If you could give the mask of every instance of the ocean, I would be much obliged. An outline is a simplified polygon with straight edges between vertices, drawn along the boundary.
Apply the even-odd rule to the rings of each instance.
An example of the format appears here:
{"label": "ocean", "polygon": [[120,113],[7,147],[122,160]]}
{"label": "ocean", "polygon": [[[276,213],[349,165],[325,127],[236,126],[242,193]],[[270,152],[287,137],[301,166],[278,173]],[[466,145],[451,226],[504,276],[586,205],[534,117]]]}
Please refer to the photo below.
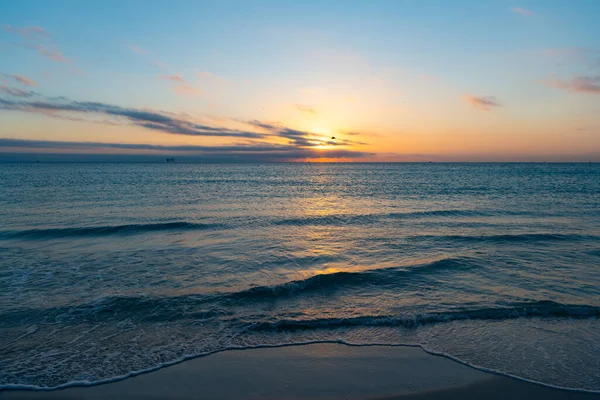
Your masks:
{"label": "ocean", "polygon": [[356,344],[418,345],[430,353],[443,355],[482,369],[559,387],[600,391],[600,164],[448,164],[444,163],[358,164],[328,163],[280,164],[2,164],[0,173],[0,387],[48,388],[108,381],[224,349],[331,341]]}

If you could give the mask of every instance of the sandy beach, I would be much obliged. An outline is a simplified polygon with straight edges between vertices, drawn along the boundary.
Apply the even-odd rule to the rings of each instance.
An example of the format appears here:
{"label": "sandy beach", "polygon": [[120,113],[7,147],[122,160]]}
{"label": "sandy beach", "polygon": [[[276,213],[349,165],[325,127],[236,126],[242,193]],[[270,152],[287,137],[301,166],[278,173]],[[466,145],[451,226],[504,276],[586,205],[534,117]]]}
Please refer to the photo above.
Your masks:
{"label": "sandy beach", "polygon": [[1,399],[157,399],[208,399],[212,400],[251,399],[438,399],[600,399],[600,395],[559,390],[480,371],[445,358],[428,354],[419,348],[380,346],[359,347],[336,344],[313,344],[284,347],[226,351],[188,361],[153,372],[111,383],[88,387],[76,387],[53,391],[0,391]]}

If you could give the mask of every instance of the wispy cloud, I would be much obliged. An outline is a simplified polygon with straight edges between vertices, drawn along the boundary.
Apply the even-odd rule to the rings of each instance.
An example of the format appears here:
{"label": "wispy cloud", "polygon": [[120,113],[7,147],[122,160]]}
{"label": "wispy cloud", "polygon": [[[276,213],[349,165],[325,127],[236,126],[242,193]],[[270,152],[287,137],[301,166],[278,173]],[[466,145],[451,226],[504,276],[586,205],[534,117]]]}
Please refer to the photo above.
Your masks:
{"label": "wispy cloud", "polygon": [[10,26],[12,25],[4,25],[4,30],[18,35],[26,39],[46,38],[50,36],[47,31],[43,28],[39,26],[15,27]]}
{"label": "wispy cloud", "polygon": [[519,7],[515,7],[511,9],[512,12],[518,14],[529,16],[535,15],[535,13],[533,11],[529,10]]}
{"label": "wispy cloud", "polygon": [[[315,158],[330,158],[353,159],[362,158],[373,155],[370,153],[346,149],[325,149],[319,150],[308,148],[300,148],[290,145],[280,145],[261,142],[257,143],[244,143],[233,145],[212,146],[190,145],[171,145],[167,146],[144,144],[85,142],[68,142],[14,139],[0,139],[0,149],[5,157],[7,153],[18,154],[35,154],[35,158],[39,159],[42,154],[62,154],[62,159],[68,160],[79,159],[105,159],[109,155],[115,157],[114,150],[128,151],[125,155],[121,152],[120,156],[132,160],[136,160],[143,156],[155,156],[154,161],[165,161],[161,158],[167,156],[176,156],[178,160],[202,162],[256,162],[297,161]],[[56,156],[51,158],[56,161]]]}
{"label": "wispy cloud", "polygon": [[9,25],[4,25],[4,29],[9,32],[17,35],[24,39],[21,44],[17,44],[23,47],[35,50],[40,54],[55,62],[68,63],[71,62],[58,48],[55,44],[45,44],[46,40],[50,37],[49,33],[43,28],[39,26],[17,27],[13,27]]}
{"label": "wispy cloud", "polygon": [[432,83],[437,81],[437,77],[432,75],[426,74],[422,74],[421,79],[424,82]]}
{"label": "wispy cloud", "polygon": [[168,64],[159,60],[153,60],[152,63],[153,66],[160,69],[164,69],[168,68]]}
{"label": "wispy cloud", "polygon": [[102,115],[118,119],[123,119],[136,126],[148,129],[161,131],[167,133],[197,136],[210,136],[256,138],[264,137],[264,134],[202,125],[166,112],[122,107],[108,104],[93,102],[81,102],[47,98],[33,101],[14,101],[0,98],[0,109],[39,113],[52,117],[64,113],[73,113],[90,117]]}
{"label": "wispy cloud", "polygon": [[173,92],[180,95],[193,96],[202,95],[203,91],[200,89],[187,82],[182,83],[184,84],[178,85],[174,85],[172,88]]}
{"label": "wispy cloud", "polygon": [[600,76],[581,76],[568,80],[556,79],[546,82],[551,86],[560,89],[566,90],[572,92],[579,93],[600,94]]}
{"label": "wispy cloud", "polygon": [[182,75],[178,74],[162,76],[162,78],[172,82],[171,89],[175,94],[182,95],[191,96],[200,95],[203,93],[202,90],[196,87],[186,80]]}
{"label": "wispy cloud", "polygon": [[308,105],[296,104],[295,107],[297,110],[303,112],[303,113],[316,114],[316,111],[312,107]]}
{"label": "wispy cloud", "polygon": [[227,79],[219,75],[206,71],[200,71],[195,73],[198,80],[204,83],[209,83],[228,84],[229,82]]}
{"label": "wispy cloud", "polygon": [[147,61],[151,62],[151,65],[159,69],[166,69],[170,66],[168,64],[158,59],[153,55],[147,50],[136,45],[130,44],[124,44],[124,48],[125,47],[132,52],[142,57]]}
{"label": "wispy cloud", "polygon": [[37,84],[33,79],[26,77],[22,75],[12,74],[0,74],[0,76],[13,80],[16,82],[26,86],[36,86]]}
{"label": "wispy cloud", "polygon": [[207,71],[198,71],[200,72],[196,72],[196,77],[197,75],[198,79],[213,79],[217,77],[217,75]]}
{"label": "wispy cloud", "polygon": [[46,46],[41,44],[36,47],[39,53],[52,60],[56,62],[66,63],[70,63],[70,60],[64,56],[64,54],[54,45]]}
{"label": "wispy cloud", "polygon": [[164,79],[167,79],[171,81],[178,82],[186,82],[186,81],[181,75],[177,74],[175,75],[173,75],[163,76]]}
{"label": "wispy cloud", "polygon": [[294,129],[275,123],[271,123],[255,120],[249,120],[247,121],[240,121],[245,123],[265,130],[277,136],[290,140],[290,143],[297,145],[297,146],[310,147],[326,145],[331,146],[365,145],[368,143],[359,142],[343,139],[334,139],[324,138],[320,135],[315,134],[304,131]]}
{"label": "wispy cloud", "polygon": [[[297,147],[308,148],[319,146],[340,147],[354,145],[365,145],[365,143],[341,139],[334,140],[327,137],[309,132],[295,129],[276,123],[265,122],[256,120],[241,120],[223,119],[232,124],[243,125],[244,129],[210,125],[203,123],[199,123],[196,119],[184,114],[177,114],[156,110],[129,108],[97,102],[88,102],[70,101],[64,98],[50,98],[38,95],[38,99],[30,100],[9,100],[0,97],[0,110],[9,110],[43,114],[50,117],[65,119],[76,118],[76,120],[111,124],[123,122],[142,128],[166,133],[193,136],[218,137],[230,137],[254,140],[258,139],[275,138],[286,139],[288,145]],[[17,97],[27,97],[18,92],[8,93]],[[106,119],[98,121],[99,117]]]}
{"label": "wispy cloud", "polygon": [[558,63],[573,63],[584,64],[590,67],[595,68],[600,67],[600,49],[588,47],[568,47],[566,48],[551,48],[543,50],[542,53],[545,57]]}
{"label": "wispy cloud", "polygon": [[465,95],[464,100],[475,108],[481,110],[485,111],[489,111],[495,108],[502,107],[502,105],[498,102],[496,98],[492,96],[481,96]]}
{"label": "wispy cloud", "polygon": [[586,54],[587,50],[581,47],[569,47],[567,48],[552,48],[544,49],[543,52],[544,55],[549,57],[570,58],[580,58]]}
{"label": "wispy cloud", "polygon": [[127,45],[127,48],[133,52],[137,54],[147,54],[147,51],[143,49],[142,48],[135,45]]}
{"label": "wispy cloud", "polygon": [[12,96],[21,97],[30,97],[38,95],[38,93],[32,91],[15,88],[8,87],[4,85],[0,85],[0,93],[4,93]]}

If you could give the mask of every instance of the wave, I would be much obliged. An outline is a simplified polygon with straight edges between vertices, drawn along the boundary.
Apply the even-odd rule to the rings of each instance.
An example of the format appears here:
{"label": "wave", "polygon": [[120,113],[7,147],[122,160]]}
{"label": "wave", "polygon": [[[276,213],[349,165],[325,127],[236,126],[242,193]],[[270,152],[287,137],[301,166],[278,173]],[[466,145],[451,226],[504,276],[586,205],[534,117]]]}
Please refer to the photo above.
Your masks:
{"label": "wave", "polygon": [[[285,333],[289,331],[315,329],[328,329],[376,326],[416,328],[420,325],[435,323],[441,323],[464,320],[502,320],[533,317],[576,318],[596,318],[600,316],[600,307],[588,305],[576,305],[562,304],[550,301],[538,301],[523,303],[513,303],[510,307],[474,309],[454,312],[425,314],[416,316],[366,316],[350,318],[299,320],[283,320],[271,322],[249,323],[239,326],[239,333],[250,331],[269,331]],[[194,353],[167,361],[163,363],[151,364],[145,369],[136,364],[130,371],[116,376],[87,381],[63,381],[51,386],[43,386],[16,383],[0,384],[0,390],[50,390],[78,386],[88,386],[117,381],[152,371],[184,361],[198,357],[205,356],[226,350],[289,346],[314,343],[337,343],[360,346],[378,346],[382,345],[420,347],[428,353],[449,358],[469,366],[493,373],[510,376],[536,383],[540,382],[526,379],[498,370],[494,370],[471,364],[452,355],[429,348],[422,344],[384,343],[369,342],[363,343],[352,343],[337,339],[338,340],[298,341],[284,342],[276,344],[232,345],[204,352]],[[285,339],[289,340],[295,336],[283,335]],[[576,390],[589,391],[585,389],[569,388]],[[560,387],[541,383],[549,386]]]}
{"label": "wave", "polygon": [[472,210],[466,210],[452,209],[450,210],[412,211],[410,212],[375,214],[338,214],[323,216],[309,216],[293,218],[284,218],[273,221],[273,225],[295,226],[312,225],[336,225],[340,224],[345,225],[351,224],[356,225],[368,224],[382,221],[388,219],[394,220],[399,219],[413,219],[435,217],[476,217],[496,215],[494,213]]}
{"label": "wave", "polygon": [[584,318],[591,318],[600,317],[600,307],[588,305],[575,305],[563,304],[551,301],[538,301],[527,303],[515,303],[509,307],[474,309],[469,310],[396,316],[390,315],[362,316],[347,318],[287,319],[271,322],[263,322],[252,324],[249,329],[263,331],[268,330],[283,331],[341,328],[346,327],[369,326],[401,327],[412,328],[427,324],[466,320],[504,320],[531,317]]}
{"label": "wave", "polygon": [[[181,221],[158,223],[111,225],[15,230],[6,230],[0,231],[0,239],[46,239],[88,236],[130,235],[161,231],[176,231],[222,229],[240,227],[253,228],[269,226],[340,226],[367,225],[405,219],[419,219],[430,220],[434,223],[441,223],[437,218],[450,218],[450,220],[445,219],[444,223],[454,222],[470,225],[488,225],[492,226],[496,224],[470,219],[455,219],[462,217],[477,217],[532,216],[538,213],[515,211],[452,209],[441,210],[431,210],[400,212],[364,214],[338,214],[323,216],[283,217],[267,217],[259,218],[237,217],[226,218],[217,223],[205,223]],[[575,235],[543,234],[525,234],[523,235],[502,235],[477,237],[461,236],[428,236],[424,235],[408,237],[409,240],[426,239],[476,240],[499,240],[506,241],[523,239],[538,240],[547,239],[556,240],[583,237]]]}
{"label": "wave", "polygon": [[89,387],[118,382],[153,372],[192,360],[230,351],[236,350],[271,349],[322,344],[337,344],[352,347],[398,347],[419,348],[430,355],[443,357],[471,368],[495,375],[503,376],[545,387],[571,392],[600,394],[600,390],[594,390],[582,388],[561,386],[540,381],[526,378],[500,370],[485,367],[465,361],[451,354],[436,350],[419,343],[359,343],[338,339],[330,340],[315,340],[270,344],[242,345],[233,345],[220,349],[188,355],[169,361],[159,363],[148,368],[135,370],[121,375],[94,381],[84,380],[71,381],[53,386],[42,386],[26,384],[0,384],[0,391],[15,391],[48,392],[77,387]]}
{"label": "wave", "polygon": [[187,222],[168,222],[164,223],[142,224],[113,225],[84,227],[37,229],[14,231],[0,231],[0,239],[10,239],[14,238],[29,239],[46,239],[72,237],[91,236],[126,235],[140,234],[148,232],[165,231],[204,230],[216,229],[224,226],[220,224],[196,223]]}
{"label": "wave", "polygon": [[207,294],[190,294],[170,297],[122,296],[105,297],[86,304],[48,308],[39,308],[17,309],[0,314],[0,322],[8,326],[16,324],[20,325],[37,323],[43,320],[54,320],[73,323],[85,321],[100,321],[126,319],[133,315],[138,321],[152,322],[189,319],[202,320],[233,314],[231,311],[225,311],[219,307],[225,303],[229,306],[253,304],[252,302],[281,300],[291,297],[310,294],[315,292],[324,293],[354,286],[375,285],[382,286],[398,286],[403,279],[408,279],[413,275],[426,274],[444,271],[458,271],[477,267],[473,260],[466,258],[447,258],[428,263],[399,267],[384,268],[351,272],[340,271],[335,273],[314,275],[307,278],[270,286],[259,286],[235,292],[219,292]]}
{"label": "wave", "polygon": [[270,286],[260,286],[229,294],[228,298],[239,299],[258,298],[262,299],[283,297],[315,291],[321,291],[356,285],[375,284],[381,286],[398,285],[400,279],[413,275],[452,270],[464,270],[476,267],[473,259],[456,257],[458,258],[447,258],[427,263],[405,266],[374,269],[358,271],[342,271],[326,274],[319,274],[303,279]]}
{"label": "wave", "polygon": [[207,320],[215,317],[231,315],[233,311],[227,311],[204,305],[217,297],[212,295],[182,295],[184,296],[167,297],[161,298],[140,296],[136,297],[116,296],[102,298],[92,302],[78,305],[69,305],[46,308],[23,308],[5,312],[0,315],[0,324],[7,327],[49,322],[68,323],[72,324],[86,322],[96,323],[101,322],[126,320],[134,317],[137,322],[159,322],[183,320]]}
{"label": "wave", "polygon": [[551,241],[549,242],[566,241],[600,240],[600,237],[593,235],[567,234],[537,233],[525,233],[523,234],[512,234],[490,235],[418,235],[407,237],[407,240],[412,241],[428,240],[441,241],[472,242],[497,243],[530,242],[540,242]]}
{"label": "wave", "polygon": [[529,217],[542,217],[552,215],[541,211],[498,210],[448,209],[442,209],[440,210],[429,210],[398,212],[363,214],[337,214],[322,216],[310,216],[286,218],[277,219],[273,221],[273,225],[287,225],[292,226],[315,225],[359,224],[369,224],[389,220],[416,219],[428,219],[434,217],[450,217],[454,218],[463,217],[506,217],[510,216]]}

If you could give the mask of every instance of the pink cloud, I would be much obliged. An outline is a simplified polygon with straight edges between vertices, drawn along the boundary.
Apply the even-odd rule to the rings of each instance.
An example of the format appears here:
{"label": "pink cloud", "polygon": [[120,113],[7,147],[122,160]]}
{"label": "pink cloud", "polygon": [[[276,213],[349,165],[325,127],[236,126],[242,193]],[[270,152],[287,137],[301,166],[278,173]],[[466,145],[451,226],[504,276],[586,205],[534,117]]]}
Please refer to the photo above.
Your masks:
{"label": "pink cloud", "polygon": [[13,75],[12,74],[12,78],[18,82],[26,86],[36,86],[37,84],[33,79],[20,75],[15,75],[17,74]]}
{"label": "pink cloud", "polygon": [[223,77],[212,73],[207,71],[199,71],[201,72],[196,72],[196,76],[198,80],[208,83],[210,82],[211,83],[224,85],[229,83],[229,81]]}
{"label": "pink cloud", "polygon": [[518,14],[530,16],[535,15],[535,13],[534,12],[523,8],[517,7],[513,8],[512,7],[511,11]]}
{"label": "pink cloud", "polygon": [[186,82],[186,81],[180,74],[176,74],[176,75],[163,76],[163,78],[176,82]]}
{"label": "pink cloud", "polygon": [[152,63],[152,65],[158,68],[162,69],[166,69],[168,66],[169,65],[159,60],[153,60]]}
{"label": "pink cloud", "polygon": [[36,86],[37,84],[33,79],[26,77],[22,75],[12,74],[0,74],[0,75],[13,80],[18,83],[22,84],[26,86]]}
{"label": "pink cloud", "polygon": [[4,25],[4,29],[9,32],[16,34],[24,38],[29,39],[41,38],[45,38],[49,37],[48,32],[43,28],[39,26],[17,27],[13,27],[10,25]]}
{"label": "pink cloud", "polygon": [[569,48],[552,48],[543,50],[543,54],[549,57],[560,57],[575,58],[579,58],[586,54],[586,50],[579,47],[571,47]]}
{"label": "pink cloud", "polygon": [[173,92],[179,95],[191,96],[195,96],[200,95],[203,93],[201,89],[193,87],[193,86],[186,82],[182,85],[177,85],[172,87]]}
{"label": "pink cloud", "polygon": [[199,79],[212,79],[219,78],[218,76],[210,72],[206,71],[199,71],[201,72],[197,72],[196,75],[198,78]]}
{"label": "pink cloud", "polygon": [[600,94],[600,76],[579,76],[581,77],[576,77],[570,80],[555,79],[548,82],[549,85],[555,88],[566,90],[572,92],[579,93]]}
{"label": "pink cloud", "polygon": [[57,62],[66,63],[70,63],[70,60],[63,55],[63,53],[56,48],[56,46],[47,47],[41,44],[36,48],[39,52],[39,53],[52,60]]}
{"label": "pink cloud", "polygon": [[485,111],[489,111],[494,108],[501,107],[503,106],[498,102],[496,98],[492,96],[479,96],[465,95],[464,99],[467,103],[471,104],[474,108]]}
{"label": "pink cloud", "polygon": [[171,90],[176,94],[181,95],[192,96],[199,95],[203,93],[201,89],[195,87],[186,80],[183,76],[179,74],[163,76],[161,77],[172,82]]}
{"label": "pink cloud", "polygon": [[128,45],[127,47],[133,52],[139,54],[146,54],[147,52],[147,51],[137,46],[133,45]]}
{"label": "pink cloud", "polygon": [[64,63],[70,63],[70,60],[66,58],[62,52],[53,44],[46,45],[41,43],[41,40],[49,38],[48,32],[43,28],[39,26],[17,27],[13,27],[9,25],[4,25],[4,30],[20,36],[25,39],[24,43],[19,44],[20,46],[38,51],[42,55],[54,61]]}

